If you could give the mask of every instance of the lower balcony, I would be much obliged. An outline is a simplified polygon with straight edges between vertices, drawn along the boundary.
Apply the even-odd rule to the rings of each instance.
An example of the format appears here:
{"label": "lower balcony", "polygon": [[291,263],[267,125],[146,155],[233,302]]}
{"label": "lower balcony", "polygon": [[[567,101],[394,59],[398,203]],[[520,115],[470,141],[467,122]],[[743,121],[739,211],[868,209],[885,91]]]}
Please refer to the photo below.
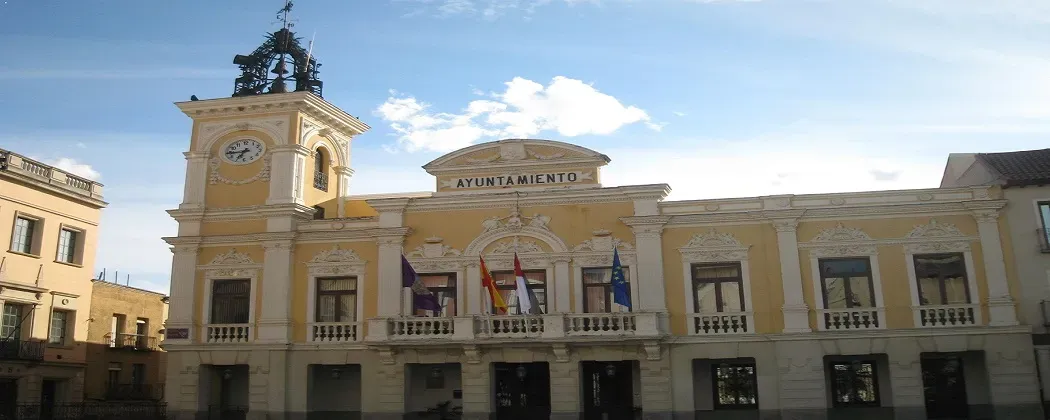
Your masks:
{"label": "lower balcony", "polygon": [[885,328],[884,308],[860,307],[848,308],[822,309],[817,311],[817,319],[819,330],[826,331],[843,331],[866,330],[880,329]]}
{"label": "lower balcony", "polygon": [[42,361],[44,357],[45,342],[41,341],[0,338],[0,360],[19,361]]}
{"label": "lower balcony", "polygon": [[316,322],[308,324],[308,340],[312,343],[339,343],[356,342],[361,338],[359,324],[354,322]]}
{"label": "lower balcony", "polygon": [[211,344],[222,344],[245,343],[254,341],[254,331],[250,324],[208,324],[204,326],[205,332],[205,337],[204,342]]}
{"label": "lower balcony", "polygon": [[158,401],[163,398],[164,388],[164,384],[139,384],[132,383],[128,384],[107,384],[106,400],[149,400]]}
{"label": "lower balcony", "polygon": [[981,325],[980,315],[980,304],[955,304],[953,305],[926,305],[913,307],[916,327],[923,328],[960,327]]}
{"label": "lower balcony", "polygon": [[451,341],[455,342],[541,339],[554,340],[577,337],[582,338],[609,339],[656,338],[664,334],[660,328],[660,317],[658,313],[603,313],[599,314],[580,314],[514,315],[487,315],[441,318],[415,317],[377,318],[369,320],[369,334],[365,341],[374,342],[411,342],[415,343]]}
{"label": "lower balcony", "polygon": [[687,314],[688,320],[688,331],[689,335],[721,335],[752,334],[755,332],[753,312],[714,312],[712,313],[695,313]]}
{"label": "lower balcony", "polygon": [[109,343],[111,348],[136,350],[143,351],[158,351],[159,347],[157,341],[157,337],[151,337],[143,335],[118,333],[116,334],[111,333],[104,335],[104,340]]}

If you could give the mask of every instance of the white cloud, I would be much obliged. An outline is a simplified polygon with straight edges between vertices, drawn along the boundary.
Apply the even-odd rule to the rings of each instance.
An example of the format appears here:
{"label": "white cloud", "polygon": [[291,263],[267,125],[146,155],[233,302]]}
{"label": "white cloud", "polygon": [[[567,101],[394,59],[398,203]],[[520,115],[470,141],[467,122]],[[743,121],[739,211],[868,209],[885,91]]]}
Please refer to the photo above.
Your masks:
{"label": "white cloud", "polygon": [[678,111],[674,111],[672,112],[675,116],[682,117],[683,117],[687,115],[685,112]]}
{"label": "white cloud", "polygon": [[50,165],[72,174],[91,180],[97,180],[101,177],[100,173],[88,164],[80,163],[72,158],[61,157],[57,159],[44,162]]}
{"label": "white cloud", "polygon": [[87,148],[87,145],[85,143],[81,142],[77,142],[76,145],[78,148],[85,149]]}
{"label": "white cloud", "polygon": [[472,101],[458,113],[436,112],[431,110],[431,105],[416,98],[391,91],[391,97],[377,108],[376,115],[389,122],[393,130],[398,134],[400,143],[408,150],[450,151],[470,145],[482,139],[498,137],[528,137],[544,131],[554,131],[565,138],[591,134],[604,135],[611,134],[626,125],[642,122],[658,132],[663,124],[653,123],[646,111],[634,106],[626,106],[613,96],[601,92],[592,85],[579,80],[557,76],[546,87],[539,83],[519,77],[505,83],[505,92],[491,94],[492,99],[481,99]]}

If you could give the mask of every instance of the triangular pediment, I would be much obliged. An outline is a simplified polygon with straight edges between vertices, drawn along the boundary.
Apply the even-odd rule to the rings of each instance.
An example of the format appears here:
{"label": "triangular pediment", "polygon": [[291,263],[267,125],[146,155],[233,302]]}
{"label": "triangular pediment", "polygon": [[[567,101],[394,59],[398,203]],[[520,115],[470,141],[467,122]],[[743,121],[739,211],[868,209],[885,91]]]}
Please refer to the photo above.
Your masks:
{"label": "triangular pediment", "polygon": [[607,156],[590,149],[558,141],[531,139],[509,139],[475,145],[449,153],[423,166],[426,171],[437,178],[437,192],[462,192],[516,189],[572,188],[600,188],[599,169],[610,161]]}

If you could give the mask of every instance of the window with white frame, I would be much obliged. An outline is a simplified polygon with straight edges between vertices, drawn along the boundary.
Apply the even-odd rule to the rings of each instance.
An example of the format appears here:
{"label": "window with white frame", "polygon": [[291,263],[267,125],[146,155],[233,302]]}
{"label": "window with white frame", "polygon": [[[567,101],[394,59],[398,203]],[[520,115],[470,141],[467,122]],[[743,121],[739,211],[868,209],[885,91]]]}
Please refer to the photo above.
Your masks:
{"label": "window with white frame", "polygon": [[357,307],[357,278],[353,276],[347,277],[317,278],[317,287],[316,322],[344,323],[356,321]]}
{"label": "window with white frame", "polygon": [[740,262],[722,262],[718,263],[700,263],[691,265],[693,291],[694,291],[693,301],[695,313],[733,312],[742,312],[746,311],[741,268]]}
{"label": "window with white frame", "polygon": [[456,315],[457,307],[457,277],[455,273],[420,273],[418,276],[419,280],[426,286],[429,291],[437,297],[438,302],[441,306],[441,312],[437,314],[430,310],[420,309],[415,310],[415,316],[434,316],[451,317]]}
{"label": "window with white frame", "polygon": [[[500,294],[503,301],[508,307],[507,314],[520,314],[516,282],[516,278],[513,271],[491,272],[498,293]],[[524,270],[523,273],[527,281],[526,287],[534,294],[539,305],[539,309],[544,313],[548,313],[546,305],[546,280],[547,272],[544,270]],[[491,308],[491,313],[495,314],[499,312],[494,306]]]}
{"label": "window with white frame", "polygon": [[229,279],[227,280],[214,280],[212,284],[211,311],[211,324],[244,324],[250,321],[250,303],[251,281],[247,279]]}
{"label": "window with white frame", "polygon": [[7,302],[3,304],[2,318],[0,316],[0,339],[13,339],[17,340],[22,338],[22,322],[24,321],[26,313],[26,306]]}
{"label": "window with white frame", "polygon": [[78,231],[67,228],[62,228],[59,232],[58,248],[56,258],[57,261],[72,264],[77,263],[78,258],[77,251],[80,232]]}
{"label": "window with white frame", "polygon": [[968,281],[964,253],[945,253],[943,254],[924,254],[914,255],[914,266],[917,283],[919,300],[921,305],[940,305],[967,304],[971,302],[971,292]]}
{"label": "window with white frame", "polygon": [[22,216],[17,216],[15,222],[12,234],[10,251],[28,254],[34,254],[35,246],[34,242],[36,239],[36,231],[38,228],[38,220]]}
{"label": "window with white frame", "polygon": [[69,327],[69,321],[71,317],[71,313],[69,311],[59,310],[53,310],[51,316],[51,321],[49,329],[48,342],[49,344],[58,345],[64,345],[67,343]]}
{"label": "window with white frame", "polygon": [[[630,308],[614,303],[614,290],[611,283],[612,271],[612,267],[592,267],[582,269],[583,305],[583,313],[592,313],[629,312]],[[630,293],[630,272],[629,267],[623,266],[623,274],[628,287],[628,293]]]}
{"label": "window with white frame", "polygon": [[873,277],[869,257],[859,258],[832,258],[819,260],[822,293],[825,309],[864,308],[876,306]]}
{"label": "window with white frame", "polygon": [[1040,244],[1044,252],[1050,251],[1050,201],[1039,201],[1037,204],[1038,213],[1040,221],[1039,233],[1040,237]]}

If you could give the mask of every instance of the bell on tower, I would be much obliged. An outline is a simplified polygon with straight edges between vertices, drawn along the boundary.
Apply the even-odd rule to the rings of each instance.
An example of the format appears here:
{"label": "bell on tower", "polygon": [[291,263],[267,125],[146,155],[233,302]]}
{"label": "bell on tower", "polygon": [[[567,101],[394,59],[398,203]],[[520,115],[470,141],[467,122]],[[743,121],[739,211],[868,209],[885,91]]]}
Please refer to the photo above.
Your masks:
{"label": "bell on tower", "polygon": [[[312,56],[312,51],[303,48],[299,40],[291,30],[293,25],[289,20],[289,14],[293,6],[292,0],[286,0],[285,5],[278,12],[278,18],[282,24],[282,29],[268,35],[264,43],[249,55],[236,55],[232,62],[240,67],[242,74],[235,81],[233,97],[288,92],[287,82],[289,78],[294,80],[294,91],[309,91],[321,97],[323,83],[318,78],[320,64]],[[291,60],[291,75],[288,69],[288,60]]]}

